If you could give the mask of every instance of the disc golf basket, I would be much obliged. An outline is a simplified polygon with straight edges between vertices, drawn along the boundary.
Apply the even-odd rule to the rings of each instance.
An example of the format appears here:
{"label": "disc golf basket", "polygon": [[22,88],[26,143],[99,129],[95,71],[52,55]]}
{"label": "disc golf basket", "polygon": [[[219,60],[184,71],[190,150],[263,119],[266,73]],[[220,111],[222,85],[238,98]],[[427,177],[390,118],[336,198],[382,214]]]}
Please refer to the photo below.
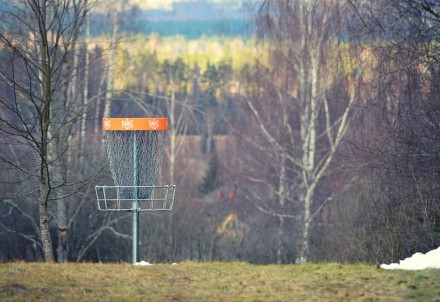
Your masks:
{"label": "disc golf basket", "polygon": [[103,118],[102,123],[107,149],[110,170],[114,182],[113,186],[95,186],[98,208],[102,211],[118,212],[125,211],[132,212],[132,263],[138,262],[139,256],[139,212],[168,211],[173,208],[176,185],[155,186],[156,181],[161,162],[162,153],[168,122],[168,118]]}

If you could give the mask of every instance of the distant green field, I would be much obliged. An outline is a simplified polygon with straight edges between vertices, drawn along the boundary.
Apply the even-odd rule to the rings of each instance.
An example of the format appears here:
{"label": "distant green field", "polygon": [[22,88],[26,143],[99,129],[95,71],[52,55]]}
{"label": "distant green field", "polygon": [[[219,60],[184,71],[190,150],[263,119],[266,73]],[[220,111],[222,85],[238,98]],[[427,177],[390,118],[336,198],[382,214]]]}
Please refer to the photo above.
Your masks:
{"label": "distant green field", "polygon": [[223,35],[226,36],[237,36],[249,34],[246,23],[240,20],[189,20],[185,21],[160,21],[146,22],[143,28],[143,34],[157,33],[162,36],[166,36],[181,35],[186,37],[189,39],[196,39],[205,36]]}
{"label": "distant green field", "polygon": [[[252,34],[252,28],[249,22],[245,22],[244,20],[230,19],[225,19],[223,20],[192,20],[170,21],[146,21],[140,20],[132,22],[123,22],[120,29],[122,33],[141,34],[150,34],[155,33],[161,36],[183,36],[189,39],[197,39],[203,36],[216,36],[220,35],[225,36],[248,36]],[[92,21],[92,36],[98,36],[108,34],[108,30],[109,26],[108,21],[98,17],[97,20]]]}
{"label": "distant green field", "polygon": [[157,264],[152,266],[140,267],[129,264],[97,264],[77,263],[59,264],[29,263],[14,263],[0,264],[0,301],[7,301],[440,301],[440,270],[410,271],[387,271],[366,265],[314,264],[296,265],[253,265],[241,262],[231,263],[203,263],[185,262],[177,265]]}

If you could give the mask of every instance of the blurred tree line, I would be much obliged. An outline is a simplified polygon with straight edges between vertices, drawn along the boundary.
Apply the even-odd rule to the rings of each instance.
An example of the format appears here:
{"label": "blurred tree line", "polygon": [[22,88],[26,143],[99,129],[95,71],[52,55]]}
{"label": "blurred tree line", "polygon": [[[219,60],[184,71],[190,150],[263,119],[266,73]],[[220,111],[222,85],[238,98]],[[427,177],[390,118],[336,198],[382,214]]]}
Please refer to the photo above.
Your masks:
{"label": "blurred tree line", "polygon": [[[131,213],[110,213],[97,211],[94,185],[112,185],[101,128],[101,117],[168,117],[170,123],[158,184],[177,184],[175,207],[169,214],[140,214],[140,259],[154,262],[240,260],[256,263],[302,263],[307,261],[382,262],[401,259],[417,251],[425,252],[440,245],[439,160],[439,46],[440,6],[434,2],[380,0],[371,2],[352,0],[301,1],[267,0],[255,7],[256,38],[214,37],[189,40],[183,37],[129,36],[121,33],[128,16],[122,1],[112,1],[100,8],[109,25],[107,29],[93,29],[88,17],[97,4],[87,0],[33,0],[14,3],[1,0],[0,51],[0,259],[4,261],[20,259],[28,261],[130,261],[131,239]],[[98,30],[107,34],[97,37],[90,34]]]}

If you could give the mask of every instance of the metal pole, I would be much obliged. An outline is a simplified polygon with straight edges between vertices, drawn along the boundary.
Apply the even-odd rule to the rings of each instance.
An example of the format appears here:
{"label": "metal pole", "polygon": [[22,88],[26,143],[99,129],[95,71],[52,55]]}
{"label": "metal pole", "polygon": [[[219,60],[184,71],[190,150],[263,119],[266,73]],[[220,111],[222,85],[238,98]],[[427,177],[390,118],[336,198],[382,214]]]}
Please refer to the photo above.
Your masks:
{"label": "metal pole", "polygon": [[132,220],[132,260],[133,264],[139,261],[139,253],[138,249],[139,245],[139,213],[138,208],[137,187],[137,175],[138,177],[137,170],[137,152],[136,131],[133,136],[133,179],[134,193],[132,205],[132,213],[133,211]]}

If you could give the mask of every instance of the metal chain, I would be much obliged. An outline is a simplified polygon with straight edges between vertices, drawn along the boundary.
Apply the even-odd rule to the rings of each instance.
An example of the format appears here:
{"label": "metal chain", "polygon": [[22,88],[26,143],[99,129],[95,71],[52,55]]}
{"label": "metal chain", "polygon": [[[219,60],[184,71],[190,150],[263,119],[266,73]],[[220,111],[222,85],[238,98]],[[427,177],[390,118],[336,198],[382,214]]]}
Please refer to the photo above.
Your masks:
{"label": "metal chain", "polygon": [[[105,131],[105,138],[110,168],[113,180],[117,186],[151,186],[155,184],[162,158],[162,150],[165,139],[166,131]],[[152,188],[140,188],[134,192],[132,189],[124,189],[120,192],[123,198],[132,198],[136,193],[136,198],[144,199],[151,195]]]}

